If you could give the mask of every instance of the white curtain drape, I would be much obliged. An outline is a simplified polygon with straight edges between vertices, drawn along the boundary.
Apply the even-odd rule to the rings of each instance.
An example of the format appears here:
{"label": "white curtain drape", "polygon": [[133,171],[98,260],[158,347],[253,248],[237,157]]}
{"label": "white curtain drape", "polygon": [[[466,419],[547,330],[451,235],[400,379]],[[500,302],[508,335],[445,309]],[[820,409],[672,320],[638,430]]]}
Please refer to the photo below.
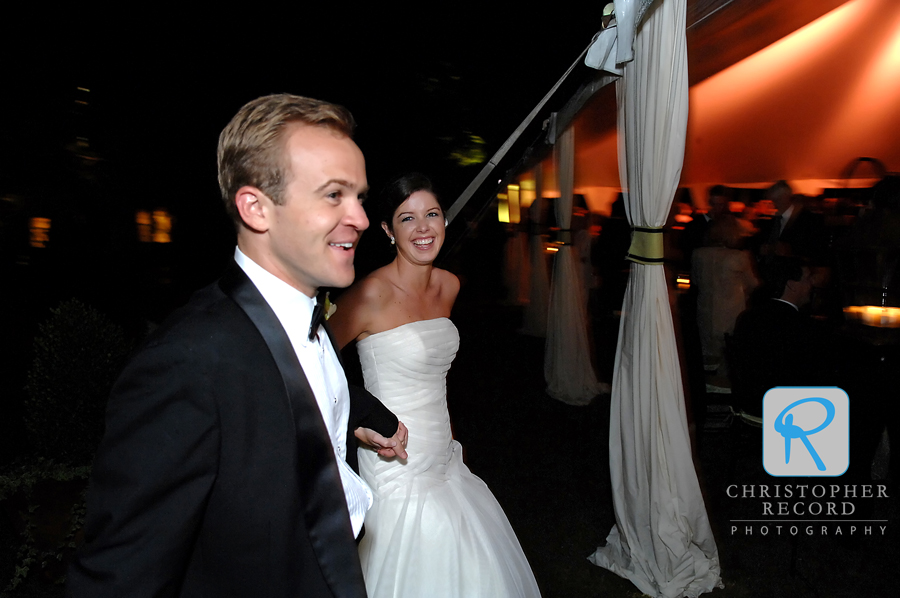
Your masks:
{"label": "white curtain drape", "polygon": [[[692,460],[678,357],[663,266],[634,263],[632,267],[622,312],[611,398],[610,465],[616,521],[605,546],[598,548],[589,560],[632,581],[645,594],[656,597],[695,596],[721,586],[719,557]],[[617,82],[619,166],[629,220],[634,227],[661,228],[666,220],[680,176],[683,161],[688,107],[688,88],[685,31],[686,0],[664,0],[653,5],[635,37],[633,61],[624,65],[624,77]]]}
{"label": "white curtain drape", "polygon": [[547,268],[547,260],[544,250],[544,241],[541,231],[543,203],[542,191],[543,177],[542,167],[538,165],[536,171],[536,197],[528,209],[529,217],[529,248],[530,270],[529,301],[525,308],[523,327],[521,333],[542,338],[546,337],[549,302],[549,278]]}
{"label": "white curtain drape", "polygon": [[507,302],[511,305],[525,305],[529,300],[530,269],[531,265],[528,259],[528,235],[518,224],[510,224],[505,245],[505,260],[504,275],[507,294]]}
{"label": "white curtain drape", "polygon": [[574,177],[574,132],[570,126],[559,138],[556,145],[560,190],[560,197],[556,204],[557,222],[568,238],[566,243],[560,246],[554,260],[551,288],[544,368],[548,394],[558,400],[573,405],[586,405],[602,391],[593,368],[588,333],[585,287],[581,279],[580,266],[572,244],[570,228],[572,215]]}

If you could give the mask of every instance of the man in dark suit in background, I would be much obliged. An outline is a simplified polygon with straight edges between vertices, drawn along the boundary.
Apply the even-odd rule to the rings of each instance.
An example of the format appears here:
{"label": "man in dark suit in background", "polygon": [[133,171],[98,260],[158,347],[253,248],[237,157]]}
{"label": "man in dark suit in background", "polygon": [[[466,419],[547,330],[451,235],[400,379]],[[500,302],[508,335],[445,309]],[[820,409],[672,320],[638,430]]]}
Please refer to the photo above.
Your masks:
{"label": "man in dark suit in background", "polygon": [[809,316],[799,310],[810,301],[813,285],[811,269],[798,257],[773,256],[761,273],[773,295],[742,313],[736,323],[730,350],[732,362],[733,394],[738,407],[747,414],[758,417],[762,415],[762,398],[768,390],[777,386],[800,386],[823,385],[829,368],[825,365],[822,339],[810,321]]}
{"label": "man in dark suit in background", "polygon": [[823,217],[819,214],[809,210],[805,203],[805,196],[793,194],[791,187],[784,181],[779,181],[767,190],[766,197],[772,201],[777,211],[773,218],[763,223],[757,236],[758,252],[761,262],[767,262],[773,255],[798,256],[806,259],[814,266],[827,265],[828,236]]}
{"label": "man in dark suit in background", "polygon": [[690,273],[693,251],[707,244],[707,232],[710,226],[711,222],[726,215],[730,215],[729,207],[731,198],[728,188],[722,185],[715,185],[709,189],[707,210],[703,212],[695,207],[691,215],[691,221],[685,225],[680,238],[684,270]]}
{"label": "man in dark suit in background", "polygon": [[366,594],[354,541],[372,499],[371,491],[355,473],[355,443],[346,441],[353,435],[375,446],[384,456],[405,458],[406,428],[370,394],[350,390],[326,330],[311,319],[319,286],[345,287],[354,280],[354,248],[368,221],[361,205],[367,186],[363,155],[352,140],[353,117],[341,107],[297,96],[277,95],[257,99],[243,107],[221,134],[219,144],[219,181],[227,209],[239,229],[235,260],[220,281],[200,291],[152,336],[123,373],[110,395],[106,435],[96,458],[89,494],[84,544],[70,570],[67,593],[75,597],[128,596],[326,596],[363,598]]}

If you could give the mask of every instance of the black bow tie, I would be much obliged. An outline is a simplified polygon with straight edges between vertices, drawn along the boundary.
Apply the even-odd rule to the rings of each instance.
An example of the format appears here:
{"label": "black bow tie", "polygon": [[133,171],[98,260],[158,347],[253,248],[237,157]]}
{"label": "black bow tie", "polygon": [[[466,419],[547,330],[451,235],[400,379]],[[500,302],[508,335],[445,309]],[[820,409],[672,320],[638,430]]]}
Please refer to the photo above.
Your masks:
{"label": "black bow tie", "polygon": [[324,321],[325,310],[324,301],[317,301],[312,314],[309,332],[309,341],[316,339],[318,330]]}

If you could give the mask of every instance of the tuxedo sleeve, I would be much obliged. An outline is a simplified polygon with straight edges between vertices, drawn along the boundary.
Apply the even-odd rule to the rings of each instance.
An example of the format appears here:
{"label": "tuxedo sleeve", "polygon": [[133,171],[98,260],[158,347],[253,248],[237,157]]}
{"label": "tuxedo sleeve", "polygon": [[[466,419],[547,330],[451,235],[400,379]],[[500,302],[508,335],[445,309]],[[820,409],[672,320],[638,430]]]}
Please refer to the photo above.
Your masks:
{"label": "tuxedo sleeve", "polygon": [[364,388],[350,385],[349,389],[350,397],[349,438],[354,430],[360,427],[369,428],[386,437],[391,437],[396,433],[398,426],[398,418],[389,410],[373,395]]}
{"label": "tuxedo sleeve", "polygon": [[177,596],[200,526],[207,500],[216,476],[220,438],[212,372],[199,361],[195,351],[185,343],[162,343],[143,348],[128,366],[112,391],[107,412],[106,433],[95,461],[88,496],[85,541],[69,571],[67,596],[96,598],[109,596],[150,597]]}

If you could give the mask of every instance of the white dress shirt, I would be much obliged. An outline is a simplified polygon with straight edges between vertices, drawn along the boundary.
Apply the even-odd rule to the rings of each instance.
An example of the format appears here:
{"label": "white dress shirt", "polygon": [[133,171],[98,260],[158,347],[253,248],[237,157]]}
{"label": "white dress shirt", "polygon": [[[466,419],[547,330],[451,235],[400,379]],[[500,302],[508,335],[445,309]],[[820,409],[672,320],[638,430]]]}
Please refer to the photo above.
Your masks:
{"label": "white dress shirt", "polygon": [[784,232],[788,223],[793,212],[794,205],[792,203],[782,214],[780,217],[781,219],[781,225],[780,229],[779,238]]}
{"label": "white dress shirt", "polygon": [[274,312],[287,334],[313,392],[333,446],[355,537],[359,534],[367,510],[371,507],[373,500],[371,489],[352,469],[346,462],[347,442],[347,430],[350,406],[348,383],[333,346],[323,328],[319,329],[317,338],[310,342],[308,335],[315,300],[268,272],[236,248],[234,258],[262,295]]}
{"label": "white dress shirt", "polygon": [[780,298],[772,298],[776,301],[779,301],[784,303],[792,307],[797,311],[799,312],[799,307],[796,305],[790,302]]}

